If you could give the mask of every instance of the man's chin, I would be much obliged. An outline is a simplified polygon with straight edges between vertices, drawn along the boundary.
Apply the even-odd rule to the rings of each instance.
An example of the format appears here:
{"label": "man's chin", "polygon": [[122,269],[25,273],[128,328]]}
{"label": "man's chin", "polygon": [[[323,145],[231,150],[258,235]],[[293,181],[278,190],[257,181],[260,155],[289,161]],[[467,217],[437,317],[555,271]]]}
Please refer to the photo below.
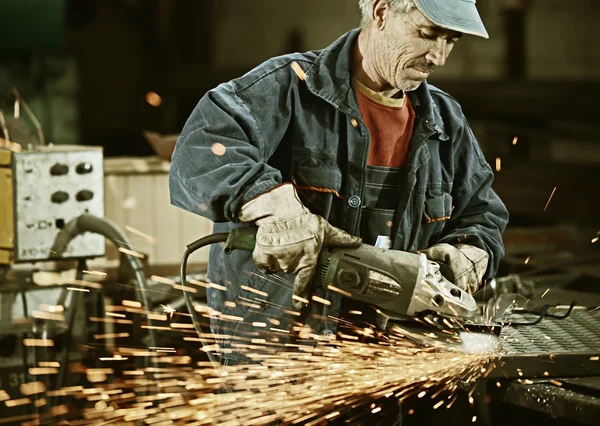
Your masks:
{"label": "man's chin", "polygon": [[406,80],[404,81],[403,81],[400,88],[405,92],[409,92],[418,89],[425,80]]}

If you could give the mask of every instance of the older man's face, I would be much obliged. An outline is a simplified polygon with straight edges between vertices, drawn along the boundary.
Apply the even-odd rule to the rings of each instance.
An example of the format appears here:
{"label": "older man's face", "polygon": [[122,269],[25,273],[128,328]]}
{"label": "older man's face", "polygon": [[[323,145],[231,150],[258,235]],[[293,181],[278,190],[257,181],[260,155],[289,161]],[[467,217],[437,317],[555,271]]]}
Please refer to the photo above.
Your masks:
{"label": "older man's face", "polygon": [[456,41],[461,37],[461,33],[440,28],[431,23],[419,10],[414,9],[407,14],[387,12],[385,27],[378,34],[378,42],[375,49],[376,65],[380,75],[392,88],[407,91],[415,90],[436,68],[444,65]]}

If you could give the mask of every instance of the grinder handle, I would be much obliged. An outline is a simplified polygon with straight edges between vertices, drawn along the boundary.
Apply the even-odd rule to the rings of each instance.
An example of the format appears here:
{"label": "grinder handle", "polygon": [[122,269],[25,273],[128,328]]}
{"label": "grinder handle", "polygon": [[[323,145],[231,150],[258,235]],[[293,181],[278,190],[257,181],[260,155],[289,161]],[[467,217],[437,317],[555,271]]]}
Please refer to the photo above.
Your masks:
{"label": "grinder handle", "polygon": [[256,227],[244,227],[242,228],[235,228],[229,231],[229,234],[224,246],[224,252],[227,254],[231,254],[235,250],[243,250],[253,252],[256,242],[256,235],[258,228]]}

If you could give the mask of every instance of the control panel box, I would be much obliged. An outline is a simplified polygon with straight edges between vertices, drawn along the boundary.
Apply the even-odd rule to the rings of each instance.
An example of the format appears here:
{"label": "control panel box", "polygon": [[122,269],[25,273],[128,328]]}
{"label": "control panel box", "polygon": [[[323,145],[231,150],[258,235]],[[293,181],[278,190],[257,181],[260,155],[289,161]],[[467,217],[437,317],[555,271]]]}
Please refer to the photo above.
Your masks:
{"label": "control panel box", "polygon": [[[39,146],[19,153],[0,149],[0,264],[42,261],[52,258],[50,250],[58,233],[68,222],[84,213],[89,213],[100,217],[104,217],[104,188],[103,153],[101,147],[69,146]],[[105,255],[105,242],[103,236],[90,233],[86,233],[73,239],[62,257],[67,259],[99,257]]]}

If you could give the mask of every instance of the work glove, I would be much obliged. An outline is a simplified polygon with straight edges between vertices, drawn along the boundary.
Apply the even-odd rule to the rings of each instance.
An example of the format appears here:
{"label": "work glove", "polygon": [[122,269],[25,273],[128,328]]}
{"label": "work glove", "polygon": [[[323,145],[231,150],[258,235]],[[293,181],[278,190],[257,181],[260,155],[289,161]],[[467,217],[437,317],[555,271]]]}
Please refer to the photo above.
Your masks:
{"label": "work glove", "polygon": [[429,260],[434,261],[440,264],[440,271],[444,277],[459,287],[463,290],[473,293],[477,290],[487,269],[489,257],[486,251],[470,245],[460,244],[455,246],[443,243],[440,243],[419,252],[425,254]]}
{"label": "work glove", "polygon": [[320,251],[324,246],[345,247],[358,247],[361,243],[361,239],[331,225],[322,217],[311,213],[301,202],[292,184],[283,184],[253,199],[242,206],[239,217],[242,222],[255,222],[258,228],[253,256],[254,263],[266,272],[271,273],[281,270],[289,274],[296,274],[293,286],[293,302],[296,309],[302,309],[303,303],[299,298],[306,299],[310,290],[309,286],[315,271]]}

